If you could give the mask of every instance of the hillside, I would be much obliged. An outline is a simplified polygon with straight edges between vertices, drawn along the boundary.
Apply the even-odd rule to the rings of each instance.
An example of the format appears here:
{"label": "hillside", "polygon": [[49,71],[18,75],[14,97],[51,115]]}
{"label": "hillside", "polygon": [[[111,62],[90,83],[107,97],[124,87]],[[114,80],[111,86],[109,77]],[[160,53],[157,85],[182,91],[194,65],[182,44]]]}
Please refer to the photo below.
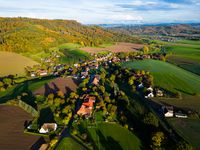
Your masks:
{"label": "hillside", "polygon": [[155,60],[142,60],[144,61],[127,62],[121,65],[124,67],[132,68],[141,70],[142,69],[146,71],[148,71],[152,74],[154,78],[154,82],[155,86],[158,86],[164,88],[173,92],[176,91],[180,91],[184,93],[190,94],[199,93],[200,91],[200,77],[197,75],[185,70],[175,66],[169,63],[164,62]]}
{"label": "hillside", "polygon": [[25,70],[24,67],[36,65],[38,63],[28,58],[15,53],[7,52],[1,52],[0,50],[0,76],[5,76],[9,74],[13,74],[14,75],[16,74],[21,75],[25,74]]}
{"label": "hillside", "polygon": [[117,32],[117,33],[121,33],[129,35],[131,34],[138,35],[155,35],[172,36],[181,37],[185,37],[193,39],[199,39],[200,37],[200,27],[199,25],[193,26],[195,25],[179,24],[177,25],[164,25],[148,26],[142,25],[144,26],[123,26],[115,27],[111,28],[111,30]]}
{"label": "hillside", "polygon": [[48,52],[49,48],[57,46],[64,43],[77,43],[83,46],[95,46],[104,43],[119,41],[139,42],[138,39],[129,36],[123,35],[116,33],[111,32],[113,31],[108,31],[102,28],[95,26],[86,26],[72,20],[51,20],[41,19],[19,18],[0,18],[0,50],[12,52],[23,53],[31,52],[32,53],[37,53],[43,51]]}

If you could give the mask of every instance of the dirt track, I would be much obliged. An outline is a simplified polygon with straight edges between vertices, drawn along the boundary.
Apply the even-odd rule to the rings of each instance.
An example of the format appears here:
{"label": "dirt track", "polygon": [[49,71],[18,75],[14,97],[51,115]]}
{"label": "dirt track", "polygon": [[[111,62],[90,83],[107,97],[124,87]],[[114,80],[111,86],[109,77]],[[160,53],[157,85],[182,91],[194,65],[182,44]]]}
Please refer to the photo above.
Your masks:
{"label": "dirt track", "polygon": [[142,47],[143,49],[143,44],[126,43],[120,42],[121,43],[117,43],[109,47],[104,48],[100,48],[86,47],[80,49],[89,53],[97,53],[103,51],[110,51],[115,53],[120,52],[128,52],[137,51],[141,49]]}
{"label": "dirt track", "polygon": [[12,106],[0,105],[0,150],[26,150],[30,149],[33,144],[41,137],[37,136],[26,134],[23,132],[24,126],[24,122],[27,120],[31,120],[32,118],[30,115],[20,108],[15,106]]}
{"label": "dirt track", "polygon": [[70,77],[63,78],[61,77],[59,78],[58,78],[54,80],[48,84],[46,84],[42,87],[38,89],[33,93],[36,95],[43,95],[48,96],[48,94],[58,92],[56,91],[61,91],[65,94],[68,94],[73,91],[76,91],[77,87],[79,83],[79,81]]}

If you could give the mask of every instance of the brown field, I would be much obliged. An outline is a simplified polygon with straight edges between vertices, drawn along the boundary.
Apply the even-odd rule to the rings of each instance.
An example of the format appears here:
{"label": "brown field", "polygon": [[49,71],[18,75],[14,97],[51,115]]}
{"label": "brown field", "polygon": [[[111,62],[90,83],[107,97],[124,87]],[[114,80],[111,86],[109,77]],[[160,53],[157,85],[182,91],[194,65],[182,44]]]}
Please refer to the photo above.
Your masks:
{"label": "brown field", "polygon": [[142,49],[144,45],[142,44],[126,43],[121,42],[117,43],[111,46],[103,48],[100,48],[86,47],[80,49],[89,53],[96,53],[104,51],[110,51],[115,53],[120,52],[128,52],[137,51],[141,49],[141,47]]}
{"label": "brown field", "polygon": [[38,63],[30,59],[19,54],[8,52],[2,52],[1,50],[0,55],[0,76],[5,76],[10,74],[14,75],[16,74],[23,75],[25,72],[24,67],[28,66],[32,66]]}
{"label": "brown field", "polygon": [[54,80],[48,84],[46,84],[35,91],[34,92],[35,95],[42,95],[46,96],[51,93],[54,93],[58,91],[62,91],[64,94],[68,94],[73,91],[76,91],[77,87],[79,83],[79,81],[75,79],[71,78],[73,77],[68,77],[64,78],[60,77],[61,78],[58,78]]}
{"label": "brown field", "polygon": [[31,148],[33,144],[37,142],[38,141],[40,137],[38,136],[37,136],[26,134],[23,131],[24,127],[24,123],[26,120],[30,120],[33,118],[29,114],[20,108],[15,106],[0,105],[0,149],[3,150],[27,150]]}

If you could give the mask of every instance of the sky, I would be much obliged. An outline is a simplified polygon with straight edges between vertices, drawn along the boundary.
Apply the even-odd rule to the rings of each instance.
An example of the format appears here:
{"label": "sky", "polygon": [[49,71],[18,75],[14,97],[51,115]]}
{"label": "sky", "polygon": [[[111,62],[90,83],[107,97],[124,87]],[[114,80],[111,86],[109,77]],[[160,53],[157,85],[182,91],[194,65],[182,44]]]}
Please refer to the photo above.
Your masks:
{"label": "sky", "polygon": [[134,24],[157,23],[177,23],[200,22],[200,0],[0,0],[0,17],[25,17],[47,19],[63,19],[76,20],[84,24],[122,24],[120,23],[129,24]]}

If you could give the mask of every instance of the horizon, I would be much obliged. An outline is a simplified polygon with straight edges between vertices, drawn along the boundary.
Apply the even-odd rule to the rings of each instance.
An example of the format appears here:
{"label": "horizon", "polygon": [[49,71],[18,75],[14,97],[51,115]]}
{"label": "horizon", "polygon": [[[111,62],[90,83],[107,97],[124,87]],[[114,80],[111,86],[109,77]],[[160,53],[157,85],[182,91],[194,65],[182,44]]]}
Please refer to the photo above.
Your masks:
{"label": "horizon", "polygon": [[200,9],[199,11],[200,4],[200,0],[162,0],[147,0],[149,1],[141,0],[134,0],[136,1],[128,0],[123,1],[121,0],[96,1],[88,0],[89,1],[81,0],[75,0],[72,2],[68,2],[64,0],[59,0],[55,2],[52,0],[48,1],[46,0],[42,1],[37,0],[33,2],[28,2],[24,0],[14,1],[16,0],[8,0],[6,1],[0,0],[1,5],[0,8],[0,16],[5,17],[23,17],[39,19],[54,19],[71,20],[75,20],[83,24],[152,24],[175,23],[200,23]]}

